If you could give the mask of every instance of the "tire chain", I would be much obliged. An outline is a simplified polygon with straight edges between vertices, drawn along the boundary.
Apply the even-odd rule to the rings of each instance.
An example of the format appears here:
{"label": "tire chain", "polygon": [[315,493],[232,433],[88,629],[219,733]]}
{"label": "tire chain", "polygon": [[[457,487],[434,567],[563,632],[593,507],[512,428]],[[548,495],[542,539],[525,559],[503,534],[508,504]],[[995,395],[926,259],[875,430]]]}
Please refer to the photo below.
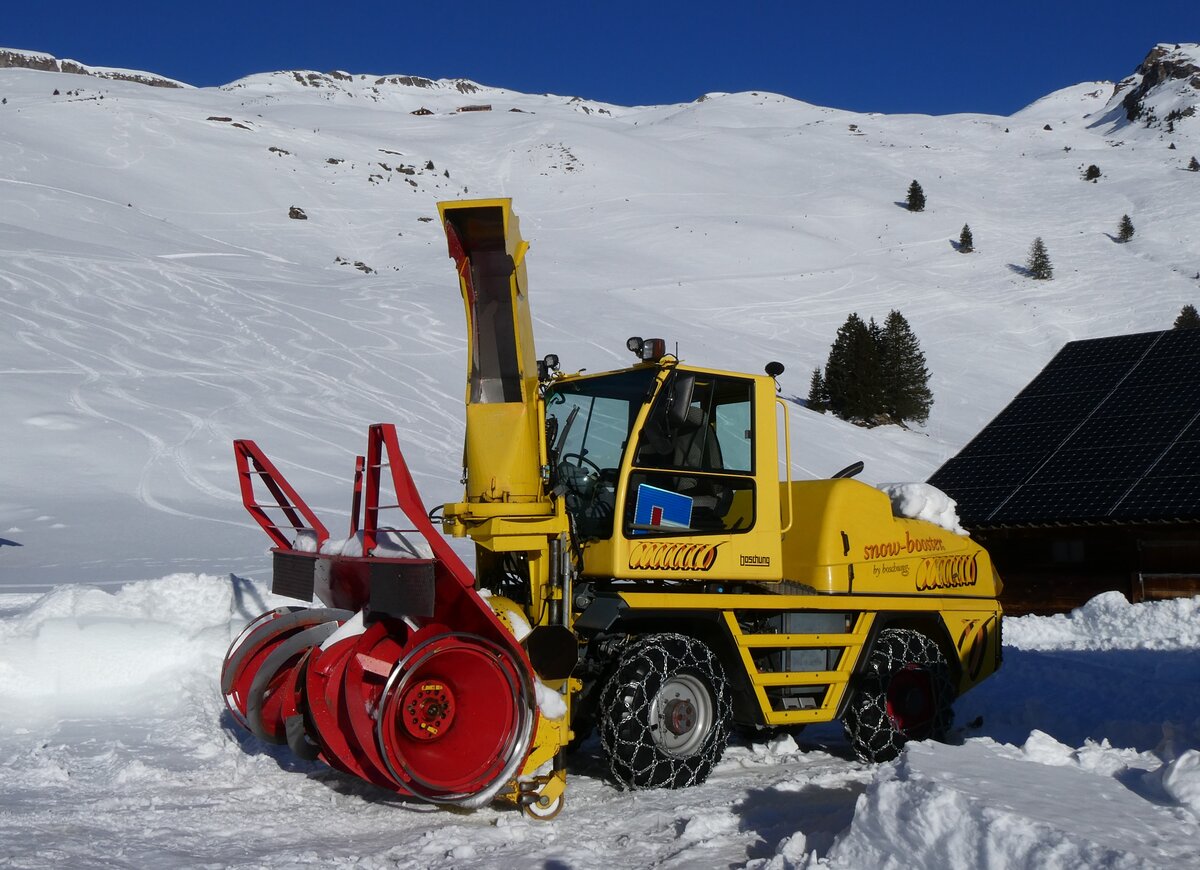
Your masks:
{"label": "tire chain", "polygon": [[903,746],[911,738],[896,728],[887,712],[886,705],[887,688],[891,678],[910,664],[918,665],[929,673],[934,694],[934,713],[928,734],[921,738],[943,739],[949,730],[953,717],[952,703],[956,694],[947,664],[936,643],[923,633],[909,629],[889,629],[881,632],[868,661],[862,682],[848,706],[843,723],[846,736],[858,757],[867,763],[888,761],[898,756]]}
{"label": "tire chain", "polygon": [[[601,740],[614,779],[626,789],[681,788],[702,783],[720,759],[727,743],[732,721],[732,701],[722,666],[709,648],[696,639],[681,634],[657,634],[638,639],[622,656],[601,694],[599,720]],[[697,676],[713,690],[712,729],[696,752],[688,756],[670,755],[656,744],[647,725],[655,697],[667,680],[682,673]]]}

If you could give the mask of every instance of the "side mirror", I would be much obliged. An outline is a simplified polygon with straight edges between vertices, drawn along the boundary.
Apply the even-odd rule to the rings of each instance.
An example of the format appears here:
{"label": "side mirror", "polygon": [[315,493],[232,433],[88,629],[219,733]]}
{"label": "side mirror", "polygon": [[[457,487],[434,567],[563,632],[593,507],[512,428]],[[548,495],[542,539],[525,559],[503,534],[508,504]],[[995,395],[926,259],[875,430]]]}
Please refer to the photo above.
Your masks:
{"label": "side mirror", "polygon": [[683,425],[686,421],[691,404],[695,385],[695,375],[677,375],[672,385],[667,414],[669,425],[673,428]]}
{"label": "side mirror", "polygon": [[777,361],[771,361],[766,365],[765,370],[767,375],[773,378],[779,377],[786,370],[783,364]]}

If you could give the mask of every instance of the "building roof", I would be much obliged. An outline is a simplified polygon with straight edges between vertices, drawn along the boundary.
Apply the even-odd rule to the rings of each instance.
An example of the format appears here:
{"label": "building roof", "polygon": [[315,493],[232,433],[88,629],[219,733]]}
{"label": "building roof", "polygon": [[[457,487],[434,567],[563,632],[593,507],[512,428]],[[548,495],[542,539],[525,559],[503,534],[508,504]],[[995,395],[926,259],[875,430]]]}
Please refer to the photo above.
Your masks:
{"label": "building roof", "polygon": [[1174,329],[1165,331],[1070,342],[1032,382],[956,456],[935,472],[929,482],[957,500],[960,519],[967,528],[1108,523],[1200,521],[1200,329]]}

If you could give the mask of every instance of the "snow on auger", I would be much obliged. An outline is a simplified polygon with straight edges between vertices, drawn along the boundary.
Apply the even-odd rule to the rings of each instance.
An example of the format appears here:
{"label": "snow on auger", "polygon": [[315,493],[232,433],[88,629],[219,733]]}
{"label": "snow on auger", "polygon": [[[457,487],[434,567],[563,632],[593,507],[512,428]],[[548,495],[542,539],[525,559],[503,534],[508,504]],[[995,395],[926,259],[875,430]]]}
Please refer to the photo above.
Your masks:
{"label": "snow on auger", "polygon": [[442,530],[475,543],[476,571],[473,575],[428,518],[390,424],[373,424],[355,471],[350,536],[337,542],[254,441],[234,442],[243,504],[273,541],[273,591],[315,606],[277,608],[252,621],[230,647],[222,672],[222,691],[235,721],[259,737],[405,796],[464,808],[509,801],[537,819],[554,817],[563,806],[567,748],[597,728],[613,780],[627,788],[683,787],[703,781],[719,760],[733,725],[767,730],[841,718],[853,750],[868,762],[893,758],[908,740],[943,737],[950,728],[952,699],[993,673],[1000,658],[1000,584],[986,552],[967,538],[921,520],[894,516],[888,495],[850,478],[854,466],[828,480],[791,481],[787,405],[776,396],[777,362],[758,376],[695,368],[666,353],[663,339],[629,339],[636,365],[604,374],[563,374],[554,355],[535,357],[522,242],[509,199],[440,203],[439,209],[465,304],[469,340],[463,501],[443,506]]}

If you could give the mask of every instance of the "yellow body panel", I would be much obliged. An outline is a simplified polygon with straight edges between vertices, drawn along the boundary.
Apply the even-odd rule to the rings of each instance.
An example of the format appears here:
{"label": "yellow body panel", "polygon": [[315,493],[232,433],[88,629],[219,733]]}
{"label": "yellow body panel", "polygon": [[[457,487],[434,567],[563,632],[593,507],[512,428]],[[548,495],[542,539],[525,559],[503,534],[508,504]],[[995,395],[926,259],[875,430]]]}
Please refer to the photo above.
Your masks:
{"label": "yellow body panel", "polygon": [[1001,588],[986,551],[969,538],[920,520],[894,517],[888,496],[879,490],[850,479],[793,482],[791,488],[796,520],[783,538],[783,579],[813,587],[816,592],[899,595],[948,595],[990,598],[998,597]]}
{"label": "yellow body panel", "polygon": [[[915,596],[902,598],[890,595],[795,595],[728,593],[625,592],[620,596],[633,612],[671,612],[683,617],[689,612],[704,613],[718,612],[737,648],[739,657],[752,685],[765,723],[774,726],[829,721],[837,717],[850,676],[861,662],[861,652],[868,641],[878,613],[922,615],[937,614],[950,642],[942,651],[960,674],[958,692],[963,693],[996,671],[1000,654],[1000,609],[997,603],[960,598]],[[848,624],[844,632],[773,633],[753,634],[742,631],[738,613],[756,612],[797,614],[843,613]],[[753,653],[768,650],[842,650],[835,670],[769,672],[758,669]],[[780,686],[806,686],[825,690],[820,703],[808,710],[778,710],[765,689]]]}

